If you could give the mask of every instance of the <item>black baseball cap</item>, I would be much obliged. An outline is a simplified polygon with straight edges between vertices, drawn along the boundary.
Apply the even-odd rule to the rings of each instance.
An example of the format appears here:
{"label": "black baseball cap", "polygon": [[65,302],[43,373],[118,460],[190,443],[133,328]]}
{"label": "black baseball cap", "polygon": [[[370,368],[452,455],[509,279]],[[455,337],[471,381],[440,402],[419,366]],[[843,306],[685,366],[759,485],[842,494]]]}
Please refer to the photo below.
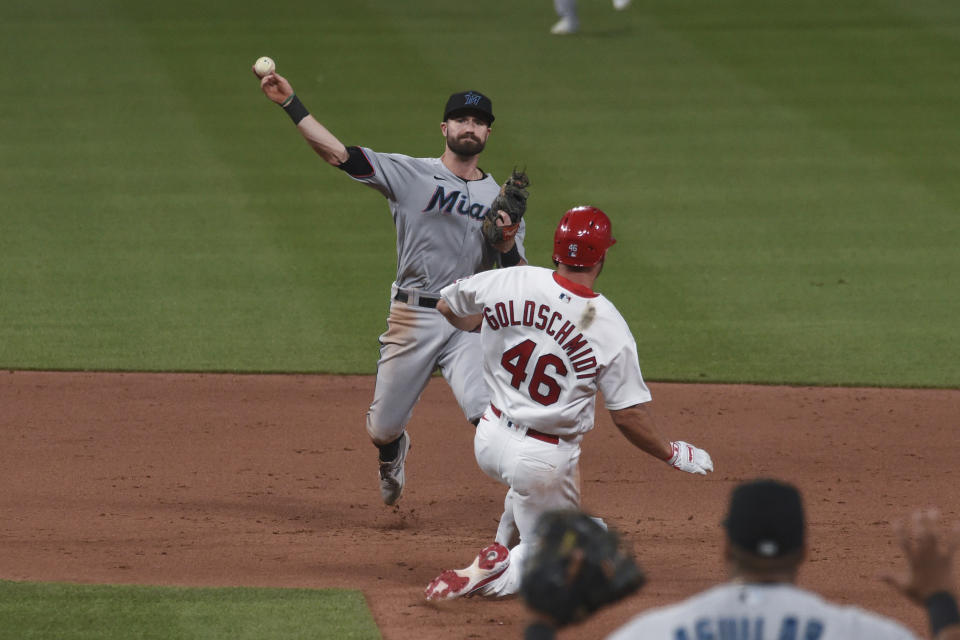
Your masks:
{"label": "black baseball cap", "polygon": [[489,124],[493,124],[494,118],[492,110],[492,103],[490,99],[481,93],[474,91],[467,91],[452,94],[449,98],[445,107],[443,120],[445,121],[454,113],[460,111],[474,111],[479,113],[487,119]]}
{"label": "black baseball cap", "polygon": [[762,558],[780,558],[801,549],[804,543],[805,523],[802,501],[799,491],[791,485],[771,479],[760,479],[739,485],[732,492],[727,516],[723,524],[731,543],[747,553]]}

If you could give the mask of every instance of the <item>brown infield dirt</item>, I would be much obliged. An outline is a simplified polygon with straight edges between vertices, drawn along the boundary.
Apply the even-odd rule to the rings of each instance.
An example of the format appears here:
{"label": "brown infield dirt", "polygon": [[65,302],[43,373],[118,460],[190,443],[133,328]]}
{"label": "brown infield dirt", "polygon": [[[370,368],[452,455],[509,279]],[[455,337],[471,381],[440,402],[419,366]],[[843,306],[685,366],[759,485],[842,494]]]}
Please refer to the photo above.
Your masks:
{"label": "brown infield dirt", "polygon": [[[422,600],[423,589],[442,569],[465,567],[494,534],[506,489],[480,472],[473,458],[472,433],[442,379],[432,379],[409,425],[413,446],[407,465],[408,485],[398,508],[380,503],[374,450],[363,428],[374,382],[370,377],[18,372],[0,372],[0,424],[4,442],[0,456],[0,580],[205,586],[333,587],[362,590],[385,639],[521,638],[527,615],[520,600],[461,599],[434,606]],[[730,489],[740,481],[764,475],[794,482],[803,490],[808,514],[810,553],[799,583],[837,601],[862,605],[900,620],[923,635],[924,615],[878,579],[881,572],[902,570],[904,561],[892,536],[891,523],[919,506],[938,505],[949,521],[960,519],[958,482],[960,391],[675,384],[652,383],[653,411],[664,434],[697,444],[712,453],[717,471],[706,478],[677,472],[628,445],[601,409],[597,427],[585,438],[582,460],[584,509],[603,517],[629,541],[650,582],[637,594],[560,633],[559,638],[600,638],[639,611],[688,596],[724,578],[720,523]]]}

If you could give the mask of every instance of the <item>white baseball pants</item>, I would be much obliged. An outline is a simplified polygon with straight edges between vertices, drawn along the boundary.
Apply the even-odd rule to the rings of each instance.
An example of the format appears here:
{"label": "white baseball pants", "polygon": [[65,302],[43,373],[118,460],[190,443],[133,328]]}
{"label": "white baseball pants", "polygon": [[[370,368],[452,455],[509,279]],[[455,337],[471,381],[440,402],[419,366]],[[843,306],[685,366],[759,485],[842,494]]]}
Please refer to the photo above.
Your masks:
{"label": "white baseball pants", "polygon": [[538,518],[546,511],[557,509],[578,509],[580,504],[580,478],[579,473],[580,437],[568,440],[560,439],[557,444],[548,443],[527,435],[527,428],[512,423],[506,415],[498,417],[488,408],[478,425],[474,442],[475,455],[481,469],[489,476],[508,485],[503,514],[496,541],[508,547],[511,543],[513,521],[519,533],[519,544],[510,549],[510,564],[503,574],[484,588],[483,594],[502,596],[513,594],[519,590],[524,562],[533,542],[533,535]]}

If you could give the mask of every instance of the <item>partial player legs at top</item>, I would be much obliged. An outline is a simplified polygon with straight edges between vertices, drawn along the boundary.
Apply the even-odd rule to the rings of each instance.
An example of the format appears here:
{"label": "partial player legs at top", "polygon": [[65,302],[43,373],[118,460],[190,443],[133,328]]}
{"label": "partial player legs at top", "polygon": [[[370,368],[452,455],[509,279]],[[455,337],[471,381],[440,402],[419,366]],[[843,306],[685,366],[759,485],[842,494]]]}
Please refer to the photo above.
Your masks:
{"label": "partial player legs at top", "polygon": [[[578,32],[580,25],[577,9],[577,0],[554,0],[554,8],[560,20],[552,26],[551,33],[557,35],[570,35]],[[631,0],[612,0],[613,8],[618,11],[626,10],[631,4]]]}
{"label": "partial player legs at top", "polygon": [[554,0],[554,7],[556,12],[560,19],[551,29],[551,33],[558,35],[564,35],[576,33],[579,29],[579,21],[577,11],[577,0]]}

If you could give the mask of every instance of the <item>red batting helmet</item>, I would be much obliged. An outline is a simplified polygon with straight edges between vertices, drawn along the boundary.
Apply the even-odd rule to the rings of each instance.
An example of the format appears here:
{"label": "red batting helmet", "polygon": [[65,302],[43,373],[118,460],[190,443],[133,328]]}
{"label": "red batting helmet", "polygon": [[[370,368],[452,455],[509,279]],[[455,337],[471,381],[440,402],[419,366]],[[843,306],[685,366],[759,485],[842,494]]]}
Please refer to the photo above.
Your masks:
{"label": "red batting helmet", "polygon": [[590,206],[580,206],[566,211],[555,232],[553,259],[557,262],[571,266],[586,267],[593,266],[602,260],[608,248],[617,242],[611,236],[611,222],[603,210]]}

